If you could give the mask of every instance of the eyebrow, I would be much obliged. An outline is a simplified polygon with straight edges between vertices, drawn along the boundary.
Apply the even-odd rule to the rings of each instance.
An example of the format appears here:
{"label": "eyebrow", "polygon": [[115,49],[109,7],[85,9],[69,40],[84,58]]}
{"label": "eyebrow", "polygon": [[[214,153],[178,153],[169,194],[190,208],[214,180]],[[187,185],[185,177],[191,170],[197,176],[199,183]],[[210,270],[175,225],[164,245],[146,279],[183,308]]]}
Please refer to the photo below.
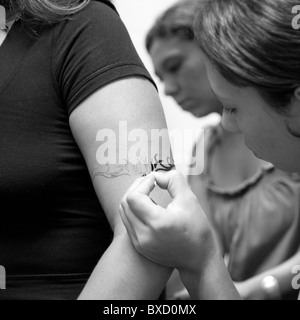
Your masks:
{"label": "eyebrow", "polygon": [[[179,59],[179,60],[181,59],[182,61],[182,57],[178,55],[178,52],[176,56],[176,54],[171,54],[164,59],[161,63],[161,67],[162,69],[166,69],[168,66],[168,64],[170,61],[173,62],[173,60]],[[156,76],[162,81],[162,78],[160,74],[157,70],[154,70]]]}

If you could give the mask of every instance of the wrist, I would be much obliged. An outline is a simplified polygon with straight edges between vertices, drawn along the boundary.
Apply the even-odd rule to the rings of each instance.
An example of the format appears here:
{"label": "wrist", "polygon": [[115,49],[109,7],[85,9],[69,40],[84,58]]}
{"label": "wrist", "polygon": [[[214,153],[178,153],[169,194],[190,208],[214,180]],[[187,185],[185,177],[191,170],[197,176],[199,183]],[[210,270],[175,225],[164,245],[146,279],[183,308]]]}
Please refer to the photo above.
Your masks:
{"label": "wrist", "polygon": [[[178,267],[177,268],[181,275],[187,278],[193,278],[197,277],[197,278],[201,277],[205,272],[211,268],[211,266],[222,264],[224,261],[213,235],[212,231],[209,228],[202,236],[198,243],[197,242],[198,247],[193,249],[193,251],[189,252],[189,257],[185,260],[183,265]],[[203,248],[199,247],[199,243],[203,243]]]}
{"label": "wrist", "polygon": [[212,256],[204,263],[200,263],[192,265],[189,268],[179,269],[180,277],[181,275],[182,280],[187,282],[188,283],[194,283],[196,279],[198,281],[199,281],[206,276],[210,276],[212,268],[220,268],[223,262],[222,256],[221,258],[217,252],[216,254]]}
{"label": "wrist", "polygon": [[240,297],[229,274],[226,266],[224,260],[218,251],[207,263],[204,267],[196,271],[189,270],[191,271],[184,270],[180,271],[180,275],[183,282],[186,287],[191,295],[192,299],[211,300],[240,300]]}

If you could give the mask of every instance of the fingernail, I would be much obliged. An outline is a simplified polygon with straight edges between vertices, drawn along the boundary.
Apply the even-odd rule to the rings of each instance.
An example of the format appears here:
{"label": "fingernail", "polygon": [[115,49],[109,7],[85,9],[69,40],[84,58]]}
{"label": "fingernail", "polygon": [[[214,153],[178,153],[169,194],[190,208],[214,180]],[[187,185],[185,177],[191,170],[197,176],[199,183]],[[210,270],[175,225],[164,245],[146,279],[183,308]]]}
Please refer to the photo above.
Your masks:
{"label": "fingernail", "polygon": [[156,205],[158,204],[151,198],[150,198],[152,202]]}
{"label": "fingernail", "polygon": [[146,174],[146,173],[141,176],[141,177],[146,178],[150,177],[153,173],[152,172],[148,174]]}

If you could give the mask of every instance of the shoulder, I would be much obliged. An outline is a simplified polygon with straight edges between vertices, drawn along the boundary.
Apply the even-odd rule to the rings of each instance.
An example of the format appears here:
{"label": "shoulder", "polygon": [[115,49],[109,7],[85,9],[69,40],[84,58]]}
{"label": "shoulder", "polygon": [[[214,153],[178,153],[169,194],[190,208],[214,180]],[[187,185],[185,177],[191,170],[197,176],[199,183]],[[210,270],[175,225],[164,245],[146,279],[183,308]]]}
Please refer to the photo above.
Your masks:
{"label": "shoulder", "polygon": [[[76,14],[72,15],[56,25],[53,34],[53,65],[57,68],[61,69],[66,62],[68,66],[71,63],[75,67],[83,63],[88,64],[92,67],[96,64],[97,70],[102,69],[110,65],[123,61],[129,56],[131,59],[135,53],[131,39],[127,30],[113,6],[104,1],[91,1],[86,7]],[[119,61],[112,61],[115,54]],[[105,62],[104,65],[98,65],[102,62]]]}
{"label": "shoulder", "polygon": [[75,14],[68,17],[63,21],[59,23],[55,26],[56,32],[55,37],[58,41],[65,37],[66,42],[68,38],[75,39],[88,33],[89,37],[102,36],[100,35],[104,33],[108,34],[111,30],[123,28],[124,30],[124,26],[114,6],[102,1],[91,1],[85,8]]}
{"label": "shoulder", "polygon": [[97,0],[99,1],[92,1],[83,9],[77,13],[73,15],[68,19],[67,20],[73,21],[78,23],[78,22],[82,21],[87,22],[85,21],[91,22],[95,21],[97,22],[101,21],[105,21],[112,18],[116,18],[119,19],[119,15],[114,5],[107,1],[101,1]]}
{"label": "shoulder", "polygon": [[77,13],[58,24],[52,37],[53,41],[52,49],[52,71],[58,87],[62,93],[64,101],[68,104],[69,114],[80,103],[91,94],[111,82],[130,76],[142,76],[153,81],[145,68],[137,52],[126,28],[113,6],[101,1],[91,1],[83,10]]}

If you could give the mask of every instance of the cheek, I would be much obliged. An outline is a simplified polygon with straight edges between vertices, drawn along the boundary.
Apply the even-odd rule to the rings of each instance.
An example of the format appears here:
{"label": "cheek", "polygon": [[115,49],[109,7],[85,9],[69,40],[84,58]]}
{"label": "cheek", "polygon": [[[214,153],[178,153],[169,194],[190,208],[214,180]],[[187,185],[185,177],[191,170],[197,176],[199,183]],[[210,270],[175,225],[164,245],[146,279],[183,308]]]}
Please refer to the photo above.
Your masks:
{"label": "cheek", "polygon": [[193,73],[195,73],[191,70],[190,70],[186,67],[184,68],[182,68],[179,74],[179,80],[182,88],[184,88],[187,90],[193,90],[193,88],[197,87],[197,83],[199,86],[199,83],[197,79]]}
{"label": "cheek", "polygon": [[206,72],[200,70],[196,68],[193,68],[188,72],[190,85],[196,88],[197,88],[198,92],[203,94],[207,94],[207,92],[211,92],[211,87],[209,81],[207,77]]}
{"label": "cheek", "polygon": [[210,86],[206,72],[206,70],[202,68],[199,64],[200,63],[193,63],[190,58],[190,60],[188,61],[182,66],[181,71],[181,80],[185,82],[186,87],[191,89],[192,90],[197,90],[197,92],[201,92],[204,93],[208,87],[209,88],[211,87]]}
{"label": "cheek", "polygon": [[256,121],[256,123],[252,123],[252,126],[248,125],[243,129],[243,133],[246,146],[259,158],[267,161],[271,161],[278,157],[277,143],[278,141],[275,135],[271,134],[273,132],[268,130],[262,125]]}
{"label": "cheek", "polygon": [[244,138],[246,146],[255,153],[257,154],[261,154],[264,150],[266,152],[268,148],[269,144],[267,140],[257,132],[251,131],[249,132],[245,132],[244,134]]}
{"label": "cheek", "polygon": [[268,150],[273,147],[273,142],[274,144],[273,137],[269,137],[269,132],[265,130],[265,127],[263,123],[249,117],[242,116],[241,113],[234,114],[226,113],[224,110],[222,118],[222,124],[224,128],[228,131],[235,133],[240,133],[243,135],[245,143],[250,150],[257,154],[261,156],[264,151]]}

